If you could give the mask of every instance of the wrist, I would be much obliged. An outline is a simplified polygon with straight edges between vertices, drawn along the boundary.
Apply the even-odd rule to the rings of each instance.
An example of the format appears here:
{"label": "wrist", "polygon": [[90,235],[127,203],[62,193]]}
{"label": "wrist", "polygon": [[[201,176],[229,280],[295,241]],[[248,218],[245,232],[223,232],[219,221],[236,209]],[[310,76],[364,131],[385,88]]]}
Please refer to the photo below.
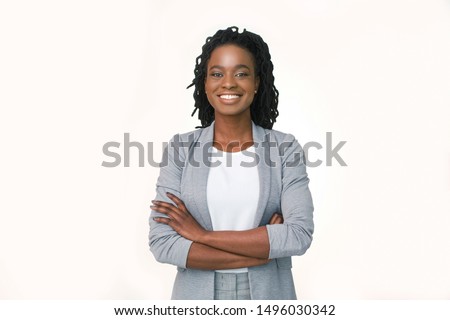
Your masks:
{"label": "wrist", "polygon": [[198,237],[195,242],[200,243],[206,245],[207,245],[207,240],[211,232],[212,231],[204,230]]}

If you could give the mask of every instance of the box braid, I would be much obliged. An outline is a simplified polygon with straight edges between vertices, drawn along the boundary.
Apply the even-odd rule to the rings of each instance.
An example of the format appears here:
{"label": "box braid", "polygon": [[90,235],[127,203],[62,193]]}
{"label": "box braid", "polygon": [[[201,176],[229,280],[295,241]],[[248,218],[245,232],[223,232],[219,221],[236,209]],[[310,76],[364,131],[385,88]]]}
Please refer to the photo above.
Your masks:
{"label": "box braid", "polygon": [[274,84],[273,66],[268,46],[259,35],[253,33],[248,31],[244,28],[242,33],[238,33],[239,28],[234,26],[226,29],[217,31],[212,37],[208,37],[205,44],[203,45],[201,55],[196,58],[196,63],[194,71],[195,77],[192,82],[187,88],[194,86],[195,90],[193,95],[195,102],[195,108],[191,115],[194,116],[195,112],[199,110],[198,117],[202,125],[195,128],[204,128],[209,126],[214,119],[214,109],[209,103],[205,91],[204,85],[207,72],[207,64],[213,50],[218,47],[227,44],[233,44],[249,51],[253,55],[255,63],[255,72],[260,80],[258,91],[250,107],[252,120],[258,125],[271,130],[279,114],[277,109],[279,93]]}

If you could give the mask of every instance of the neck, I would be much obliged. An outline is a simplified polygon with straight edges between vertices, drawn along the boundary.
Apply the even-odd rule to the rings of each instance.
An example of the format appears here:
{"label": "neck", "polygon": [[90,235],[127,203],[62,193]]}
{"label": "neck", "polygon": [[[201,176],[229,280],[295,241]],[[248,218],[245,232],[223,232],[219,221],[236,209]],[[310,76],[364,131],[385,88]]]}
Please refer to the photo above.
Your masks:
{"label": "neck", "polygon": [[237,147],[239,149],[243,148],[244,149],[253,143],[252,121],[250,117],[241,118],[237,119],[234,117],[219,117],[215,119],[214,126],[214,142],[219,143],[219,149],[226,150],[233,150]]}

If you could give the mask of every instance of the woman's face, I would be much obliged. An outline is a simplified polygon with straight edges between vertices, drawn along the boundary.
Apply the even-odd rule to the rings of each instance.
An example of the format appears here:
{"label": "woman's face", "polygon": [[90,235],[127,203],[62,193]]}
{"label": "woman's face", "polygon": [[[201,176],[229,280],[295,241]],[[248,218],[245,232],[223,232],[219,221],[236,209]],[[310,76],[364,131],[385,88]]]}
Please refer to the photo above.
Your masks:
{"label": "woman's face", "polygon": [[215,118],[222,115],[227,116],[235,116],[237,115],[250,117],[250,107],[255,95],[255,90],[257,90],[259,85],[259,79],[255,74],[255,68],[253,56],[250,52],[230,43],[216,48],[213,51],[207,65],[207,73],[205,81],[205,89],[208,100],[215,110]]}

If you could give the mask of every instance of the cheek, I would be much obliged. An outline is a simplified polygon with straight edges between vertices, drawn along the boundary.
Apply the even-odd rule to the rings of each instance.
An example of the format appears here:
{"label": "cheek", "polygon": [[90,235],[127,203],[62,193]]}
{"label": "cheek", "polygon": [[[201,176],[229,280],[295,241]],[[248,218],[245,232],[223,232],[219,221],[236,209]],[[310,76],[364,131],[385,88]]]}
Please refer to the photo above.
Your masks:
{"label": "cheek", "polygon": [[206,84],[205,85],[205,93],[208,99],[209,101],[211,97],[214,90],[210,85]]}
{"label": "cheek", "polygon": [[214,108],[214,95],[213,93],[214,89],[205,85],[205,94],[208,101],[210,105],[210,106]]}
{"label": "cheek", "polygon": [[206,79],[205,82],[205,88],[214,88],[215,85],[213,81],[211,80]]}
{"label": "cheek", "polygon": [[205,81],[204,88],[206,92],[207,92],[211,91],[211,87],[209,81]]}

